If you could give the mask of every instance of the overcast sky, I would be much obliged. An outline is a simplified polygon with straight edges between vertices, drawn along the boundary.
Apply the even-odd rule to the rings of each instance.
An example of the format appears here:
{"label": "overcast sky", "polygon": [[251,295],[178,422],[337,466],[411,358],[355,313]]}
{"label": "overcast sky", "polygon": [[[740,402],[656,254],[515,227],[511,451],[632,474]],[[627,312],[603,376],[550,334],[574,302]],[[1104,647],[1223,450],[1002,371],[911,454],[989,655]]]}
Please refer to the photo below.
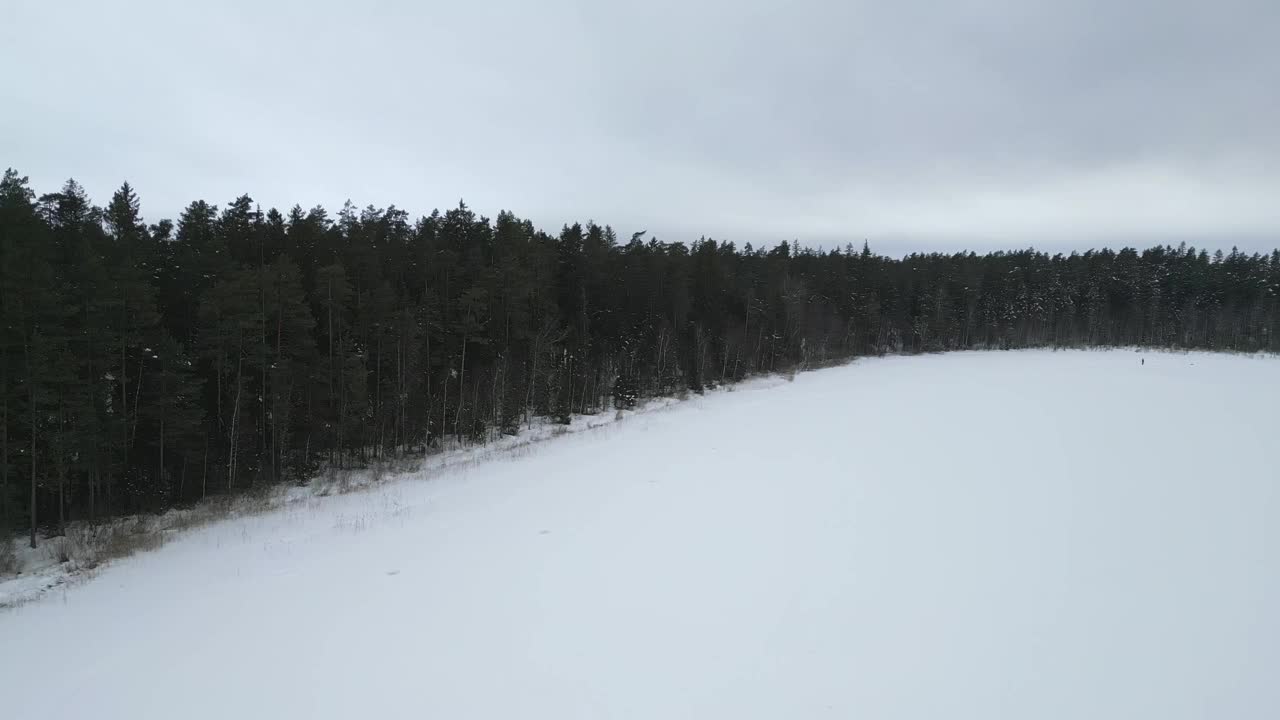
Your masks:
{"label": "overcast sky", "polygon": [[554,0],[447,2],[229,2],[0,0],[0,166],[13,165],[45,193],[73,175],[103,204],[123,179],[136,186],[149,221],[173,216],[196,197],[221,204],[246,191],[265,207],[395,204],[417,215],[462,199],[486,215],[507,208],[551,231],[574,219],[611,223],[623,237],[643,228],[669,241],[705,236],[759,244],[791,237],[816,246],[863,241],[888,254],[924,248],[1070,247],[1188,241],[1200,246],[1265,249],[1280,242],[1280,1],[1082,0],[1049,3],[1012,0],[611,2]]}

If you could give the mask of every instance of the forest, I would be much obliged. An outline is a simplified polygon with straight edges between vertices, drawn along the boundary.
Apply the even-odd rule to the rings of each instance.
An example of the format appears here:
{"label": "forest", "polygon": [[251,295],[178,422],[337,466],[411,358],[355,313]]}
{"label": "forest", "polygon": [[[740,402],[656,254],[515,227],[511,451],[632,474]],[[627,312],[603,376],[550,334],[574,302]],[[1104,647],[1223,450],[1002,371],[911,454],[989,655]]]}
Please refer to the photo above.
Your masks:
{"label": "forest", "polygon": [[138,196],[126,182],[100,208],[75,181],[40,195],[21,174],[9,169],[0,185],[0,532],[58,535],[68,523],[164,509],[280,483],[305,483],[325,468],[354,467],[513,433],[535,416],[566,423],[571,415],[627,409],[647,397],[694,392],[761,373],[794,371],[868,355],[975,349],[1130,346],[1251,352],[1280,350],[1280,250],[1266,255],[1165,246],[1052,254],[1028,250],[989,253],[913,254],[897,259],[873,253],[865,243],[821,250],[786,242],[760,248],[703,238],[690,243],[660,241],[640,231],[621,237],[608,225],[572,223],[551,234],[508,212],[482,218],[465,205],[414,219],[401,208],[345,205],[334,217],[322,207],[262,210],[248,194],[220,206],[197,200],[175,220],[144,221]]}

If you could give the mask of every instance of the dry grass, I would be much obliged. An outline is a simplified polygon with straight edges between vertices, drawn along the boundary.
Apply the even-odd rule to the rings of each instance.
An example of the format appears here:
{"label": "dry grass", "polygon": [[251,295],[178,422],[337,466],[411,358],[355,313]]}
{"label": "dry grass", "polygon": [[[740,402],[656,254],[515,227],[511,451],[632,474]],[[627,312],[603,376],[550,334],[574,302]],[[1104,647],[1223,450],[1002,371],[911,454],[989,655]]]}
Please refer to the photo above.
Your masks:
{"label": "dry grass", "polygon": [[262,514],[279,506],[278,497],[269,489],[264,488],[235,496],[213,496],[193,507],[171,510],[161,515],[132,516],[101,523],[76,522],[68,525],[64,536],[52,538],[45,543],[45,549],[52,561],[65,565],[71,573],[93,570],[108,562],[158,548],[177,534],[207,525],[232,516]]}
{"label": "dry grass", "polygon": [[73,570],[91,570],[108,561],[126,557],[141,551],[152,550],[163,544],[165,537],[163,533],[155,531],[141,517],[117,523],[96,525],[86,524],[69,527],[66,534],[50,542],[48,546],[52,559],[68,566]]}

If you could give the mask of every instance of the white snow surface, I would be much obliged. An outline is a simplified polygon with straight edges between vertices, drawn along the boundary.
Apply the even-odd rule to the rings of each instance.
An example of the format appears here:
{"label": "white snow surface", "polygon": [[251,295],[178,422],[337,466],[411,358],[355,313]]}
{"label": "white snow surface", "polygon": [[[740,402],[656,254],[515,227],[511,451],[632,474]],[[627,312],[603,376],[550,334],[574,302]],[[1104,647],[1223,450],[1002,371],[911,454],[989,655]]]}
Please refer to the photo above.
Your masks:
{"label": "white snow surface", "polygon": [[1278,718],[1280,709],[1280,359],[1117,351],[969,353],[871,360],[799,375],[794,382],[752,383],[476,462],[413,474],[355,493],[292,503],[277,512],[225,521],[187,533],[159,549],[111,564],[95,578],[49,591],[38,601],[0,612],[0,713],[11,718],[933,718]]}

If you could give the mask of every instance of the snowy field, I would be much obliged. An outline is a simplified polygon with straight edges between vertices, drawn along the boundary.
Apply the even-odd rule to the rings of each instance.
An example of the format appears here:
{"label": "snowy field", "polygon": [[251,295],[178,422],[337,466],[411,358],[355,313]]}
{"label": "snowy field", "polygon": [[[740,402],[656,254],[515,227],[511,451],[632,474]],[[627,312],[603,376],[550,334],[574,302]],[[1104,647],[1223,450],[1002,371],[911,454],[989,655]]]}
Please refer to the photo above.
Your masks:
{"label": "snowy field", "polygon": [[198,528],[158,550],[108,565],[97,577],[0,614],[0,715],[7,718],[751,718],[1189,718],[1274,719],[1280,710],[1280,360],[1233,356],[1161,354],[1127,352],[979,353],[873,360],[797,376],[795,382],[756,382],[461,467],[399,479],[366,491],[291,504],[286,510]]}

